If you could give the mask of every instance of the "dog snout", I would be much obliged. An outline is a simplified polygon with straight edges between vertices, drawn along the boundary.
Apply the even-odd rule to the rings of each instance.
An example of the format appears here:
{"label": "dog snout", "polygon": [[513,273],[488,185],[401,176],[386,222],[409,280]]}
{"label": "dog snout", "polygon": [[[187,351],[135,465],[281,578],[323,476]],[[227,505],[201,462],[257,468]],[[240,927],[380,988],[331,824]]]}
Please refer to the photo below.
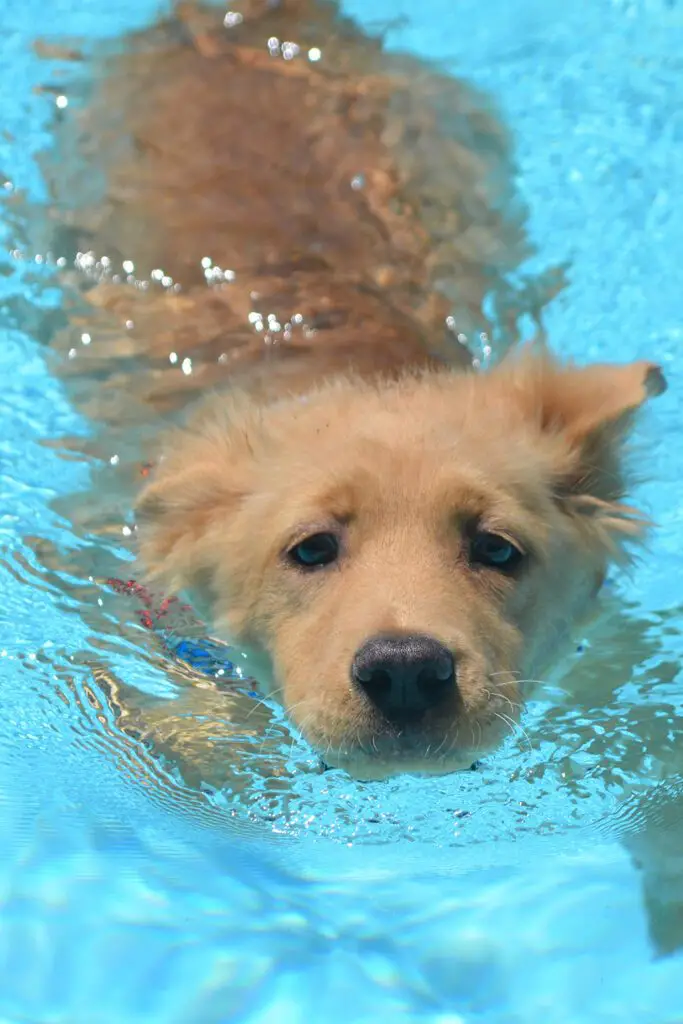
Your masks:
{"label": "dog snout", "polygon": [[419,719],[427,710],[442,702],[455,691],[456,679],[455,662],[452,654],[440,641],[427,635],[391,635],[383,634],[368,639],[357,651],[353,660],[351,674],[354,682],[386,718],[395,721],[407,721]]}

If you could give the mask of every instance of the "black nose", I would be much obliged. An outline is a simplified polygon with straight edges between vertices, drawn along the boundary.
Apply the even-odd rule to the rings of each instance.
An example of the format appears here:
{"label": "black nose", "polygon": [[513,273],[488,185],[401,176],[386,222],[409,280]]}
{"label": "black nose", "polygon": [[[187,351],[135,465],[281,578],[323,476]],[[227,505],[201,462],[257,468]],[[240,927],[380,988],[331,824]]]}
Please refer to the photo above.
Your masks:
{"label": "black nose", "polygon": [[352,676],[354,681],[386,717],[395,720],[417,719],[429,708],[441,702],[455,689],[455,664],[451,652],[437,640],[427,635],[385,635],[374,637],[365,642],[357,652],[352,663]]}

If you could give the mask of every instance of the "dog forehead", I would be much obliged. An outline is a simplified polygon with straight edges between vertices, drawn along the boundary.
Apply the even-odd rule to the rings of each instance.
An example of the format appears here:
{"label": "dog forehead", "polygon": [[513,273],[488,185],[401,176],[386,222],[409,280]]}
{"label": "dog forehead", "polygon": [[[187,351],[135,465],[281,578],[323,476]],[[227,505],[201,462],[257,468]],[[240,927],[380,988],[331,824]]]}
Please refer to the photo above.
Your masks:
{"label": "dog forehead", "polygon": [[521,413],[517,403],[502,401],[497,383],[490,375],[458,374],[429,374],[376,385],[349,381],[321,388],[318,392],[288,400],[274,410],[273,426],[280,441],[297,445],[304,439],[314,446],[325,447],[351,443],[355,440],[363,444],[373,441],[383,443],[389,452],[397,446],[421,445],[426,448],[449,447],[458,444],[494,445],[502,441],[507,442],[511,434],[521,437],[528,432],[529,422]]}
{"label": "dog forehead", "polygon": [[360,429],[347,431],[343,439],[297,447],[295,454],[288,452],[274,457],[261,476],[264,491],[268,491],[268,507],[291,523],[322,523],[331,517],[342,521],[351,519],[406,521],[445,522],[454,516],[483,517],[512,525],[535,517],[551,501],[546,479],[531,469],[525,452],[487,453],[477,448],[403,432],[384,437]]}
{"label": "dog forehead", "polygon": [[390,461],[396,452],[408,453],[411,449],[421,449],[423,453],[439,444],[447,446],[454,439],[444,419],[428,406],[423,409],[413,394],[400,396],[391,390],[380,394],[367,390],[363,392],[337,392],[301,398],[284,409],[273,419],[269,433],[272,453],[308,451],[313,458],[317,455],[336,462],[346,462],[350,456],[361,460],[366,453],[373,453],[385,462]]}
{"label": "dog forehead", "polygon": [[302,468],[318,465],[322,469],[362,473],[369,468],[377,478],[387,471],[395,478],[433,473],[436,468],[446,472],[459,466],[483,476],[490,474],[501,480],[537,470],[542,473],[548,458],[537,435],[533,436],[524,420],[508,415],[498,405],[491,408],[476,401],[477,393],[466,380],[461,388],[428,387],[417,381],[404,386],[380,390],[338,391],[300,399],[281,410],[269,429],[269,461],[287,461]]}
{"label": "dog forehead", "polygon": [[491,495],[491,503],[507,497],[533,509],[544,503],[554,476],[554,454],[524,421],[496,403],[478,402],[483,383],[466,377],[461,381],[451,379],[446,387],[437,381],[410,380],[395,387],[371,388],[366,386],[328,389],[279,406],[275,415],[266,417],[267,441],[255,459],[260,480],[273,497],[289,500],[295,491],[307,496],[312,503],[345,506],[350,511],[376,503],[406,500],[472,506],[471,494]]}

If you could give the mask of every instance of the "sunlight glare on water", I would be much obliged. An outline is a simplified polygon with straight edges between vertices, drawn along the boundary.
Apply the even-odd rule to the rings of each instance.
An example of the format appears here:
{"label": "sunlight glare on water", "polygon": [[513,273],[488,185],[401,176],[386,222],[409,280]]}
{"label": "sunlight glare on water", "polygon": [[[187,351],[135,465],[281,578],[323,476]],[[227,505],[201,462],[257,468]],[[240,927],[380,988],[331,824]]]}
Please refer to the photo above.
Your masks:
{"label": "sunlight glare on water", "polygon": [[[549,308],[546,322],[553,347],[580,360],[654,358],[664,365],[671,389],[645,418],[639,440],[649,474],[637,494],[660,527],[633,574],[610,581],[626,609],[610,608],[596,634],[579,638],[573,663],[538,693],[518,733],[474,771],[448,777],[363,784],[318,768],[317,760],[274,713],[268,724],[274,752],[266,772],[246,735],[240,792],[194,790],[117,728],[81,652],[104,649],[82,605],[114,610],[114,595],[76,574],[69,593],[36,556],[37,545],[73,545],[54,501],[88,484],[89,463],[43,442],[47,438],[87,439],[88,431],[46,366],[40,325],[60,319],[62,298],[49,267],[14,252],[24,244],[10,201],[14,189],[47,200],[34,155],[49,145],[53,110],[70,117],[68,77],[55,95],[37,91],[47,72],[30,52],[34,36],[99,39],[148,22],[160,7],[150,0],[105,5],[100,0],[3,1],[2,68],[11,68],[11,88],[0,93],[0,184],[6,181],[1,263],[0,606],[0,821],[3,855],[0,871],[0,1019],[9,1022],[277,1022],[406,1019],[445,1024],[476,1021],[482,1024],[671,1023],[683,1019],[683,953],[656,959],[650,942],[640,877],[618,837],[647,821],[646,791],[670,778],[662,819],[681,821],[683,682],[680,677],[681,513],[683,505],[679,352],[683,328],[678,270],[683,252],[681,137],[683,133],[683,9],[665,0],[584,0],[560,7],[540,1],[352,1],[345,8],[371,28],[388,24],[387,45],[434,59],[493,93],[516,138],[521,189],[531,210],[530,231],[537,251],[528,272],[567,262],[570,285]],[[128,685],[171,697],[163,663],[145,656],[143,642],[107,652]],[[127,551],[114,537],[109,553],[126,576]]]}

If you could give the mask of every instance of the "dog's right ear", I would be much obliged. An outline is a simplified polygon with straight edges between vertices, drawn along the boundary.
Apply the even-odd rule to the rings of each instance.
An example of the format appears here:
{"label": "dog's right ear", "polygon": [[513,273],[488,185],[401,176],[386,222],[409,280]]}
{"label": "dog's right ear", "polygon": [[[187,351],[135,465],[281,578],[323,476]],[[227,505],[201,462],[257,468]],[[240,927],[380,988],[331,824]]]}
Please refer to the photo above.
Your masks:
{"label": "dog's right ear", "polygon": [[629,485],[627,441],[637,415],[644,404],[666,391],[666,381],[660,366],[646,360],[622,364],[597,364],[578,366],[560,362],[540,348],[529,347],[509,356],[493,373],[507,394],[513,397],[527,422],[534,425],[539,434],[557,443],[553,485],[556,499],[565,511],[594,523],[604,536],[621,541],[638,538],[648,520],[629,505],[622,504]]}
{"label": "dog's right ear", "polygon": [[167,594],[185,594],[194,604],[204,606],[216,565],[216,540],[226,533],[228,524],[247,495],[253,454],[247,435],[230,423],[227,417],[220,416],[219,420],[209,419],[169,435],[161,458],[135,506],[139,555],[147,579],[153,584],[160,584]]}

